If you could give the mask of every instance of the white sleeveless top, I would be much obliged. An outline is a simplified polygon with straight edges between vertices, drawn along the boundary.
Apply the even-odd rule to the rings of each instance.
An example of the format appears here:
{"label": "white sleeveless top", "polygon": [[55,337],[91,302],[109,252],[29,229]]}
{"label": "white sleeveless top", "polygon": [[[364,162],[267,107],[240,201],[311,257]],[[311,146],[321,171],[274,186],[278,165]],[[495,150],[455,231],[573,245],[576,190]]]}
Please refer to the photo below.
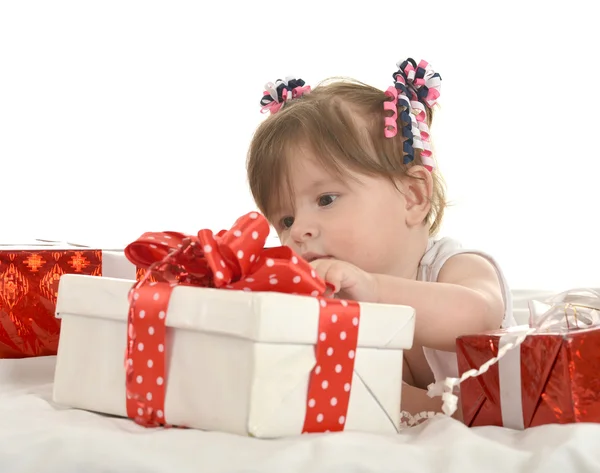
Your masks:
{"label": "white sleeveless top", "polygon": [[[501,285],[504,303],[506,307],[502,327],[503,328],[517,325],[512,312],[512,296],[505,278],[499,266],[491,256],[476,250],[462,249],[461,245],[455,240],[446,237],[439,240],[429,240],[427,249],[420,263],[417,277],[419,281],[437,282],[439,273],[442,267],[450,257],[466,253],[479,255],[487,259],[495,268]],[[455,353],[423,347],[425,357],[437,382],[448,377],[458,377],[457,357]]]}

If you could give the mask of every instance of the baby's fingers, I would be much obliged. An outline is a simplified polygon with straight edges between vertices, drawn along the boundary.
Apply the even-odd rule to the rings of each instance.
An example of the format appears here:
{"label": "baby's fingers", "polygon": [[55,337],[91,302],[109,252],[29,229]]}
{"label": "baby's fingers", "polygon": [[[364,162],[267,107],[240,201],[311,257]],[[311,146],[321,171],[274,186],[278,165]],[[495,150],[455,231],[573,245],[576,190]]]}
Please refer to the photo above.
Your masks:
{"label": "baby's fingers", "polygon": [[339,292],[342,280],[340,271],[335,264],[328,260],[316,260],[311,263],[318,276],[326,282],[329,286],[325,292],[325,296],[330,296]]}
{"label": "baby's fingers", "polygon": [[334,294],[340,290],[340,281],[335,279],[331,271],[332,265],[329,260],[316,260],[309,264],[311,264],[318,276],[330,286],[325,293],[325,297],[329,295]]}

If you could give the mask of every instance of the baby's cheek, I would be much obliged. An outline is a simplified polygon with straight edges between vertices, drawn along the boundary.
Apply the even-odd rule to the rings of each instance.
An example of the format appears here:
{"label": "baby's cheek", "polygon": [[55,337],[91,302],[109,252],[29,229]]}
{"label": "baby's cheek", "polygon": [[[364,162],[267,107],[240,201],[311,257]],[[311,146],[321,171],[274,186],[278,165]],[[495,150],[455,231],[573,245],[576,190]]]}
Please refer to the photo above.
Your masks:
{"label": "baby's cheek", "polygon": [[375,240],[373,237],[369,242],[361,248],[356,250],[363,265],[362,269],[371,273],[380,273],[385,274],[398,265],[401,258],[402,249],[399,239],[385,239]]}
{"label": "baby's cheek", "polygon": [[363,270],[371,273],[380,272],[381,265],[388,257],[384,248],[376,247],[369,241],[364,241],[362,244],[354,245],[349,252],[350,258],[349,262]]}

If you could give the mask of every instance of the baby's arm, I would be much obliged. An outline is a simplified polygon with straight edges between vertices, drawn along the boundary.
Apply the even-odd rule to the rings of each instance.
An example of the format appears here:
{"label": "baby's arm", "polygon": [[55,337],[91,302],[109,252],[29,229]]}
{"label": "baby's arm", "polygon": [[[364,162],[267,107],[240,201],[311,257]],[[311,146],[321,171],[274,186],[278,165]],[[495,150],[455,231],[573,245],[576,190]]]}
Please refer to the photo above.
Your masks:
{"label": "baby's arm", "polygon": [[412,306],[416,311],[415,344],[446,351],[455,351],[455,339],[462,335],[500,328],[505,310],[500,284],[495,269],[485,258],[472,254],[460,254],[449,258],[440,271],[437,282],[423,282],[385,275],[375,275],[378,302]]}

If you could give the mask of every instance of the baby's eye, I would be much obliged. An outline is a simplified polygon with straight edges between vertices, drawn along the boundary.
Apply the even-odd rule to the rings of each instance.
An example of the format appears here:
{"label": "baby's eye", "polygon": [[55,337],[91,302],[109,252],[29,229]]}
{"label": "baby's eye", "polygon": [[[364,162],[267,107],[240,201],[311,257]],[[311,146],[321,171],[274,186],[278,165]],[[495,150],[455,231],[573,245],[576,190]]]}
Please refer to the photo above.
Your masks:
{"label": "baby's eye", "polygon": [[318,198],[318,205],[322,207],[330,206],[337,197],[337,195],[327,194],[323,195]]}
{"label": "baby's eye", "polygon": [[283,217],[280,221],[282,228],[286,229],[290,228],[293,224],[294,222],[294,218],[290,216],[285,216],[287,217]]}

